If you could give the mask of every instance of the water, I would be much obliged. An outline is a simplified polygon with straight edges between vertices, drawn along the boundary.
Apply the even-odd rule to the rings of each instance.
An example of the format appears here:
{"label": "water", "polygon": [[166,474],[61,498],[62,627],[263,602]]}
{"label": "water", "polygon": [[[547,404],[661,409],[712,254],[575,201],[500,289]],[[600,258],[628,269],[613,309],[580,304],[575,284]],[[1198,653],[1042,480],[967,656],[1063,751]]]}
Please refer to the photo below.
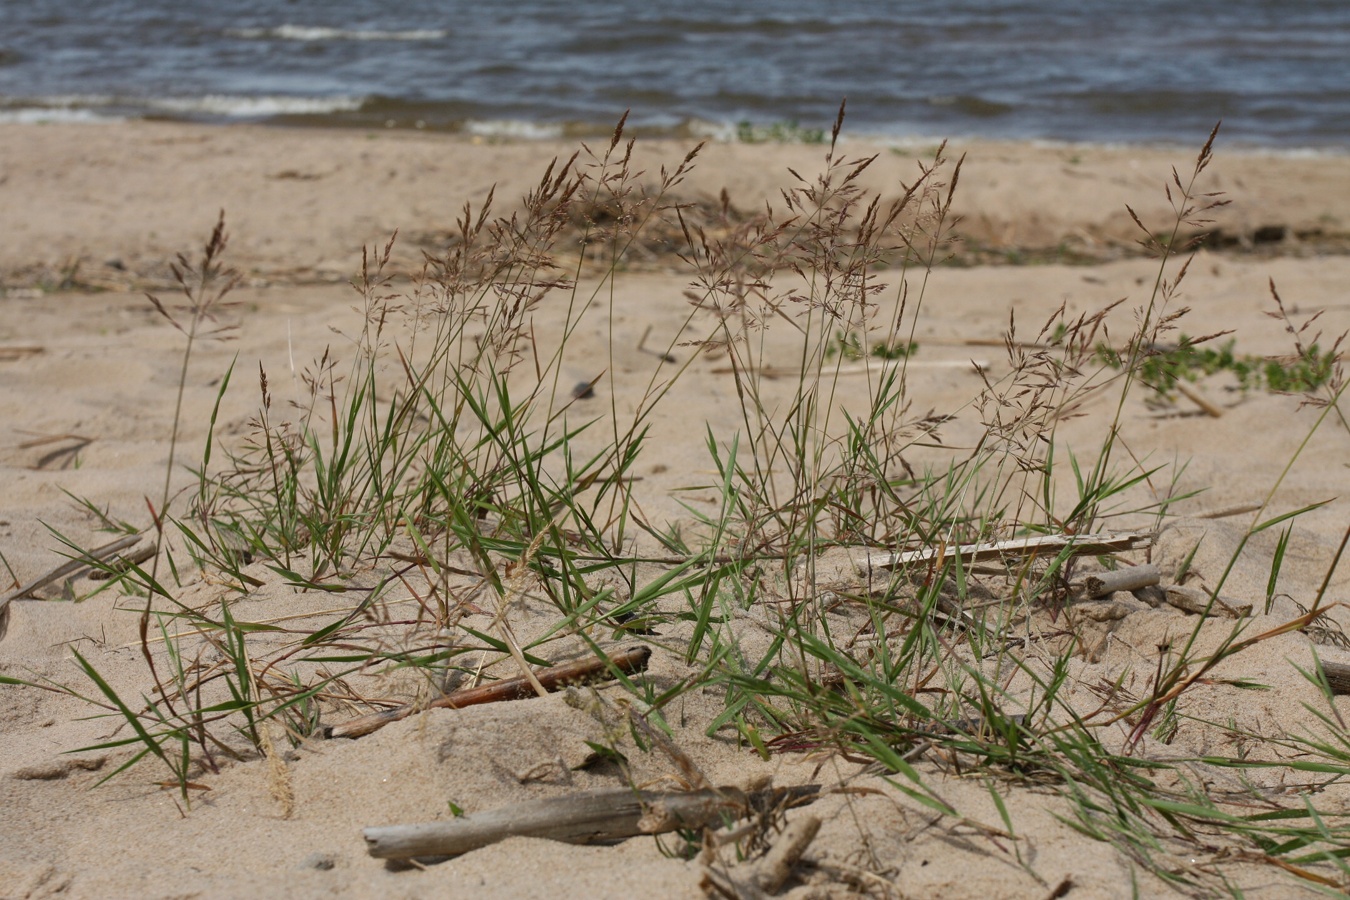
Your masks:
{"label": "water", "polygon": [[512,2],[317,0],[0,0],[0,121],[138,118],[411,128],[540,136],[605,133],[627,107],[638,130],[657,133],[734,135],[740,121],[828,129],[842,98],[848,98],[848,132],[898,137],[976,137],[1111,142],[1198,142],[1221,117],[1227,143],[1350,150],[1350,4],[1337,0],[908,0],[686,2],[522,0]]}

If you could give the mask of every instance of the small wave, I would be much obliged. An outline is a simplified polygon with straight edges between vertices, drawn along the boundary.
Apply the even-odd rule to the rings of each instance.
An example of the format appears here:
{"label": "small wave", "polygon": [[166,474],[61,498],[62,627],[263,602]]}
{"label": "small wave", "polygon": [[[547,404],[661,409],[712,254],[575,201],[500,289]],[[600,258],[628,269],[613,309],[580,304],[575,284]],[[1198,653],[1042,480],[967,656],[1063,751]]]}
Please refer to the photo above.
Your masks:
{"label": "small wave", "polygon": [[23,98],[0,98],[0,122],[74,122],[119,120],[149,115],[173,118],[260,119],[287,116],[318,116],[360,110],[366,98],[345,96],[330,97],[206,95],[197,97],[144,97],[88,94],[84,95],[61,95]]}
{"label": "small wave", "polygon": [[561,138],[565,133],[565,126],[559,123],[535,122],[520,120],[471,120],[465,122],[463,126],[464,131],[474,136],[531,140],[545,140]]}
{"label": "small wave", "polygon": [[118,120],[124,118],[122,105],[114,96],[87,94],[27,97],[0,97],[0,121],[33,123],[40,122],[73,122]]}
{"label": "small wave", "polygon": [[731,143],[736,141],[738,129],[738,124],[731,121],[715,121],[695,118],[687,121],[685,126],[690,136],[698,138],[706,138],[718,143]]}
{"label": "small wave", "polygon": [[206,95],[198,97],[174,98],[147,98],[136,103],[151,110],[180,115],[202,114],[232,118],[260,118],[289,115],[316,115],[357,110],[361,108],[365,98],[344,96],[332,97],[264,96]]}
{"label": "small wave", "polygon": [[109,123],[123,121],[125,116],[111,115],[92,109],[84,108],[49,108],[34,107],[17,109],[0,109],[0,124],[60,124]]}
{"label": "small wave", "polygon": [[444,39],[449,32],[440,29],[392,30],[354,30],[287,24],[270,28],[253,28],[227,29],[226,34],[231,37],[253,40],[285,40],[309,42],[330,41],[425,41]]}

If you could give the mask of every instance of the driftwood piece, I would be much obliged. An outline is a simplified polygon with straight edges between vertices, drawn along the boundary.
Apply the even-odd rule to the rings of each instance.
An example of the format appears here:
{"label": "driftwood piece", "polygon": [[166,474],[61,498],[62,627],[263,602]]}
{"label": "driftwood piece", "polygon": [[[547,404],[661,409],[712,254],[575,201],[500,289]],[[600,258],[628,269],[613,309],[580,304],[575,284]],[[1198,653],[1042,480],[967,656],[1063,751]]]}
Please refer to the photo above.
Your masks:
{"label": "driftwood piece", "polygon": [[1350,664],[1338,663],[1325,660],[1321,660],[1322,670],[1328,685],[1333,694],[1342,695],[1350,694]]}
{"label": "driftwood piece", "polygon": [[384,860],[459,855],[514,836],[538,837],[578,844],[611,842],[643,834],[663,833],[682,828],[700,828],[727,818],[736,819],[783,804],[807,802],[820,792],[817,784],[797,788],[769,790],[749,793],[733,788],[712,789],[681,793],[616,790],[582,793],[571,796],[531,801],[439,822],[365,828],[363,833],[370,855]]}
{"label": "driftwood piece", "polygon": [[[989,369],[990,364],[987,360],[959,359],[928,359],[920,360],[910,359],[902,365],[911,370],[928,369],[958,369],[976,372]],[[836,368],[828,366],[821,370],[822,377],[861,375],[871,373],[884,375],[886,367],[900,364],[892,363],[884,365],[879,362],[875,364],[865,364],[843,365]],[[750,371],[770,380],[781,378],[798,378],[801,374],[800,368],[788,367],[763,366]],[[713,374],[729,374],[738,370],[735,366],[723,366],[712,369]]]}
{"label": "driftwood piece", "polygon": [[45,348],[38,345],[14,345],[0,345],[0,361],[11,361],[20,359],[27,356],[37,355],[45,352]]}
{"label": "driftwood piece", "polygon": [[1215,598],[1211,607],[1211,595],[1203,591],[1179,585],[1170,585],[1165,588],[1166,599],[1169,604],[1188,613],[1205,616],[1207,609],[1210,616],[1223,616],[1236,619],[1250,616],[1252,612],[1252,604],[1221,597]]}
{"label": "driftwood piece", "polygon": [[[517,677],[453,693],[422,704],[412,704],[360,717],[325,729],[324,736],[330,738],[354,738],[367,735],[393,722],[399,721],[418,711],[435,708],[460,708],[488,703],[524,699],[537,695],[527,677]],[[534,671],[535,677],[545,690],[552,692],[569,685],[613,678],[611,666],[627,675],[645,670],[651,654],[650,647],[638,645],[615,652],[606,660],[598,656]]]}
{"label": "driftwood piece", "polygon": [[743,862],[724,872],[705,865],[701,886],[706,895],[758,900],[776,895],[792,876],[792,872],[819,831],[821,820],[815,816],[805,815],[789,823],[762,858]]}
{"label": "driftwood piece", "polygon": [[25,598],[35,591],[51,583],[88,567],[95,561],[100,561],[134,545],[140,540],[140,535],[129,535],[86,552],[80,557],[73,558],[31,581],[22,585],[14,591],[0,599],[0,626],[6,621],[7,607],[12,601]]}
{"label": "driftwood piece", "polygon": [[1071,587],[1079,598],[1097,598],[1107,596],[1118,591],[1134,591],[1160,583],[1161,577],[1159,569],[1153,564],[1124,567],[1113,571],[1104,571],[1088,573],[1073,581]]}
{"label": "driftwood piece", "polygon": [[140,565],[153,559],[158,549],[151,544],[136,549],[131,552],[117,555],[106,563],[107,569],[99,569],[89,573],[88,577],[89,581],[98,581],[109,580],[130,570],[133,566]]}
{"label": "driftwood piece", "polygon": [[777,893],[786,883],[791,876],[793,869],[818,833],[822,821],[815,816],[805,815],[791,822],[783,831],[763,859],[754,863],[755,869],[751,876],[752,883],[766,893],[771,894]]}
{"label": "driftwood piece", "polygon": [[1134,549],[1151,541],[1152,534],[1129,533],[1125,534],[1081,534],[1047,535],[988,543],[962,545],[955,547],[933,547],[895,553],[874,552],[858,557],[854,561],[858,574],[866,576],[874,571],[919,563],[930,563],[958,556],[966,563],[997,559],[1036,557],[1056,557],[1067,550],[1074,556],[1109,554]]}

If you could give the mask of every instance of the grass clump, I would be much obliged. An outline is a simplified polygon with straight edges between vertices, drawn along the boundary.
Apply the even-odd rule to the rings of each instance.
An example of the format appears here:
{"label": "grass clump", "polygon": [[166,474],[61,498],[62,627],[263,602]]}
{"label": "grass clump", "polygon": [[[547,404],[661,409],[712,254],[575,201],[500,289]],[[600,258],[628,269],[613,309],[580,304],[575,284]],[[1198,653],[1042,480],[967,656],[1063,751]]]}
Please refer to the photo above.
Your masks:
{"label": "grass clump", "polygon": [[[850,362],[858,362],[870,353],[864,349],[864,338],[857,332],[846,333],[837,330],[832,341],[825,350],[827,360],[838,356]],[[916,353],[920,347],[916,341],[897,341],[877,343],[871,347],[870,355],[880,360],[891,361],[904,359]]]}
{"label": "grass clump", "polygon": [[774,143],[822,145],[827,142],[827,130],[820,128],[803,127],[796,119],[765,124],[755,123],[749,120],[741,120],[736,127],[736,142],[750,144]]}
{"label": "grass clump", "polygon": [[878,344],[873,347],[871,353],[875,357],[884,360],[897,360],[907,358],[917,353],[920,345],[914,340]]}
{"label": "grass clump", "polygon": [[[1273,762],[1236,754],[1180,759],[1166,749],[1205,709],[1194,699],[1238,653],[1311,625],[1324,607],[1254,635],[1201,619],[1147,661],[1088,686],[1075,681],[1092,649],[1069,586],[1082,564],[1073,551],[973,561],[961,545],[1018,537],[1157,527],[1179,495],[1158,469],[1136,460],[1122,435],[1127,400],[1138,384],[1156,390],[1207,367],[1235,368],[1238,356],[1155,353],[1178,326],[1171,307],[1187,269],[1171,270],[1177,240],[1153,240],[1159,272],[1124,351],[1105,357],[1097,350],[1110,310],[1038,323],[1038,342],[1021,343],[1009,322],[1006,375],[989,374],[964,408],[936,413],[914,396],[909,370],[930,273],[956,238],[951,208],[962,166],[940,146],[890,200],[865,193],[858,180],[874,159],[839,156],[840,109],[820,175],[798,179],[777,207],[733,222],[671,198],[699,155],[643,181],[620,122],[608,147],[553,164],[515,213],[464,207],[455,236],[404,283],[391,270],[392,243],[365,257],[355,286],[362,316],[346,355],[326,350],[303,374],[300,400],[283,409],[265,371],[258,371],[258,411],[242,444],[208,439],[190,497],[174,515],[166,493],[155,516],[175,584],[139,567],[124,577],[146,597],[140,641],[155,684],[132,701],[80,656],[90,697],[130,731],[105,745],[137,748],[123,767],[157,758],[183,796],[220,755],[272,755],[277,733],[296,743],[353,713],[436,695],[464,678],[525,671],[578,649],[603,654],[638,634],[687,668],[661,685],[625,678],[641,746],[668,745],[672,714],[695,690],[719,697],[720,710],[700,725],[708,735],[733,738],[762,756],[809,752],[836,765],[863,763],[927,815],[1011,846],[1009,858],[1030,870],[1005,793],[1025,789],[1054,794],[1060,820],[1172,884],[1197,892],[1223,888],[1222,861],[1236,857],[1318,886],[1347,884],[1350,817],[1253,786],[1252,774]],[[594,413],[564,377],[583,320],[614,309],[613,280],[648,228],[679,237],[690,279],[680,341],[698,351],[681,363],[660,349],[635,403]],[[703,432],[709,474],[684,490],[688,515],[676,525],[648,520],[635,477],[655,422],[696,361],[711,358],[726,369],[740,424],[730,433]],[[1211,159],[1212,133],[1186,181],[1173,172],[1174,234],[1202,223],[1218,202],[1195,188]],[[296,621],[242,621],[233,600],[254,590],[301,592],[317,601]],[[1098,446],[1081,458],[1064,445],[1063,422],[1105,390],[1118,391]],[[1350,778],[1343,742],[1331,734],[1289,739],[1306,755],[1285,768]],[[1001,825],[981,821],[946,797],[949,778],[985,779]],[[1310,344],[1305,359],[1327,368],[1321,389],[1324,421],[1344,391],[1337,361]],[[1234,769],[1250,781],[1224,797],[1198,787],[1218,769]],[[214,293],[196,290],[184,367]],[[617,395],[612,333],[594,383]],[[1274,487],[1242,541],[1291,518],[1265,515]],[[182,585],[197,570],[218,590],[192,601]],[[215,273],[222,225],[200,270]],[[876,565],[872,556],[908,551],[919,555]]]}
{"label": "grass clump", "polygon": [[[1200,345],[1205,339],[1191,339],[1182,333],[1175,347],[1154,350],[1145,359],[1139,374],[1141,382],[1161,394],[1167,395],[1173,392],[1178,381],[1196,382],[1202,378],[1223,372],[1231,373],[1241,391],[1264,390],[1280,393],[1313,393],[1333,380],[1338,354],[1333,350],[1324,352],[1315,342],[1291,357],[1273,358],[1235,353],[1236,339],[1229,339],[1217,349]],[[1102,344],[1098,350],[1098,360],[1116,371],[1122,370],[1126,364],[1119,351]]]}

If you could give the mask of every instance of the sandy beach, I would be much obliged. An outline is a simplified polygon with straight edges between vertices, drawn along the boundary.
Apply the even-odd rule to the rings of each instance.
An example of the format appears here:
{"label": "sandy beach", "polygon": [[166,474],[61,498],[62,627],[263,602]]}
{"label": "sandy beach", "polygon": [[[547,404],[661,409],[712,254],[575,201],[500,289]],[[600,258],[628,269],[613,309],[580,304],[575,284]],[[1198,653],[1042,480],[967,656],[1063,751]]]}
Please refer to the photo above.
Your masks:
{"label": "sandy beach", "polygon": [[[110,522],[151,532],[170,456],[184,339],[144,295],[180,300],[170,267],[178,253],[194,261],[223,209],[229,237],[224,260],[241,278],[215,322],[229,331],[195,345],[184,382],[170,516],[187,515],[209,434],[218,448],[212,467],[256,434],[261,368],[279,416],[291,414],[326,351],[346,369],[365,324],[358,290],[364,248],[377,255],[395,231],[385,291],[412,297],[426,258],[447,252],[466,203],[509,217],[552,161],[580,149],[572,143],[485,141],[406,131],[313,130],[136,122],[99,125],[0,125],[0,537],[5,595],[65,562],[62,554],[111,542]],[[443,862],[397,866],[370,857],[361,831],[603,788],[690,789],[690,771],[569,694],[414,714],[361,739],[271,736],[280,746],[195,768],[186,796],[152,756],[96,786],[139,749],[125,721],[55,685],[102,701],[76,653],[133,704],[148,704],[156,689],[143,652],[139,598],[76,574],[8,603],[0,631],[0,677],[0,715],[0,897],[483,896],[705,897],[708,862],[680,857],[674,835],[589,847],[518,836]],[[1285,763],[1306,757],[1253,738],[1328,733],[1318,716],[1350,713],[1344,696],[1330,701],[1299,672],[1319,659],[1348,662],[1350,562],[1332,568],[1348,524],[1350,436],[1343,414],[1260,388],[1244,390],[1224,371],[1165,399],[1139,386],[1119,409],[1122,472],[1148,471],[1107,527],[1156,531],[1147,548],[1123,555],[1253,607],[1244,638],[1280,629],[1323,594],[1321,630],[1290,630],[1226,658],[1185,696],[1175,737],[1131,744],[1139,759],[1257,758]],[[897,788],[907,777],[827,746],[760,752],[731,725],[707,735],[728,702],[722,689],[690,688],[662,712],[678,751],[714,786],[825,785],[821,798],[782,817],[816,816],[821,824],[790,880],[763,895],[941,897],[1206,896],[1225,882],[1259,898],[1347,887],[1345,873],[1321,858],[1272,865],[1273,851],[1211,832],[1156,850],[1171,879],[1074,825],[1074,809],[1049,775],[968,770],[938,754],[913,757],[925,784],[960,815],[945,815]],[[1100,339],[1130,335],[1159,275],[1130,212],[1160,234],[1176,219],[1166,188],[1189,171],[1198,149],[972,142],[946,149],[952,162],[965,155],[951,208],[957,238],[930,273],[907,273],[917,349],[906,389],[912,417],[944,417],[940,445],[916,446],[906,462],[939,465],[989,431],[973,401],[1013,369],[1005,342],[1011,316],[1027,345],[1061,306],[1070,321],[1119,301]],[[1181,237],[1209,232],[1171,305],[1184,335],[1227,333],[1239,354],[1288,359],[1297,326],[1322,313],[1300,338],[1327,350],[1350,325],[1350,155],[1227,153],[1221,139],[1199,186],[1230,201]],[[655,530],[717,512],[719,478],[705,434],[726,445],[747,423],[726,355],[692,345],[702,327],[687,298],[693,276],[675,252],[655,243],[628,259],[609,283],[589,267],[579,277],[602,297],[571,333],[555,374],[562,390],[594,384],[570,409],[577,418],[633,417],[658,383],[669,383],[630,478],[633,501]],[[246,560],[247,591],[192,563],[181,532],[168,529],[177,577],[164,611],[230,609],[237,621],[317,628],[374,588],[389,557],[361,571],[302,573],[349,587],[304,591],[263,561]],[[1081,647],[1067,654],[1075,708],[1099,707],[1110,685],[1145,696],[1163,646],[1190,634],[1200,617],[1118,593],[1110,621],[1035,620],[1044,632],[1078,628]],[[825,146],[719,143],[706,146],[670,197],[741,223],[822,168]],[[1350,793],[1330,776],[1284,767],[1241,771],[1195,766],[1163,777],[1233,801],[1254,780],[1272,809],[1309,794],[1342,827]],[[1089,394],[1056,427],[1056,484],[1067,506],[1075,483],[1067,452],[1089,460],[1106,437],[1120,394],[1109,386]],[[672,613],[650,635],[594,633],[602,645],[650,643],[649,695],[697,678],[703,665],[682,655],[693,623]],[[877,159],[856,181],[888,202],[901,194],[937,146],[842,143],[840,156]],[[462,624],[487,631],[505,617],[522,643],[544,636],[558,621],[544,589],[529,589],[498,613],[482,596]],[[349,677],[355,692],[388,705],[429,700],[431,685],[374,663]],[[634,148],[635,183],[649,186],[680,165],[693,143],[653,141]],[[770,647],[773,623],[756,607],[717,621],[753,662]],[[541,304],[522,373],[557,346],[568,312]],[[840,547],[815,566],[815,589],[845,597],[859,590]],[[759,352],[764,366],[795,366],[791,329],[775,322]],[[391,622],[414,616],[418,571],[388,585]],[[324,727],[381,707],[346,699],[317,703]],[[1235,621],[1218,617],[1201,628],[1196,653],[1214,652]],[[489,679],[520,674],[509,653],[474,655]],[[576,439],[578,460],[612,444],[607,423]],[[871,375],[843,376],[833,400],[849,410]],[[1121,753],[1138,721],[1124,719],[1096,733]],[[257,632],[256,659],[267,658],[299,633]],[[1252,537],[1225,572],[1253,522],[1316,506]],[[792,378],[765,379],[764,398],[787,406]],[[585,648],[565,641],[531,651],[552,662]],[[637,698],[613,684],[597,691],[612,711]],[[1036,694],[1011,670],[997,673],[1012,698]],[[898,291],[879,299],[879,321],[896,314]],[[710,868],[735,873],[734,841]],[[669,553],[645,534],[634,542],[646,556]],[[1129,509],[1178,496],[1162,515]],[[856,610],[835,623],[861,629],[867,615]],[[878,265],[876,278],[897,285],[903,275]],[[754,720],[766,741],[787,730]],[[1275,555],[1283,557],[1277,585],[1267,584]],[[1274,319],[1273,282],[1288,317]],[[624,765],[595,753],[619,745]],[[639,586],[660,572],[632,567]]]}

